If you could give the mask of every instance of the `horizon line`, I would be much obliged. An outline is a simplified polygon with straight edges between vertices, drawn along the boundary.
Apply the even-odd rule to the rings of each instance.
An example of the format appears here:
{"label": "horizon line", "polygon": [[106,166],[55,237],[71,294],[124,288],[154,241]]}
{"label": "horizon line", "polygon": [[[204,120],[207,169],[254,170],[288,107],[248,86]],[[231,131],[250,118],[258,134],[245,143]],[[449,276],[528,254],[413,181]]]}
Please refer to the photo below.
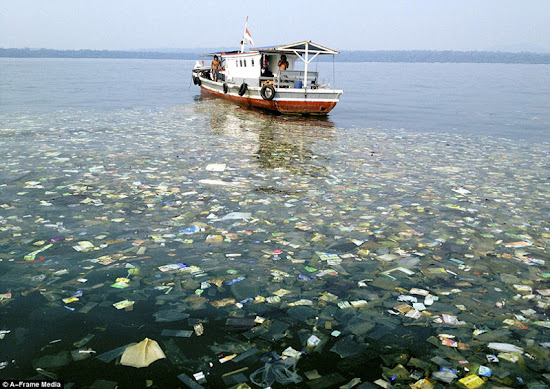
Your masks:
{"label": "horizon line", "polygon": [[[183,47],[179,48],[154,48],[132,49],[92,49],[88,48],[68,49],[59,49],[43,47],[38,48],[32,47],[0,47],[0,50],[27,50],[36,51],[40,50],[63,51],[91,51],[114,52],[143,53],[152,53],[173,54],[177,53],[186,54],[195,54],[194,52],[190,52],[191,50],[195,51],[209,51],[213,49],[217,50],[221,47],[209,47],[187,48]],[[550,54],[550,51],[532,51],[528,50],[516,51],[510,51],[492,50],[488,49],[484,50],[435,49],[341,49],[340,52],[434,52],[481,53],[519,54],[541,54],[545,55]],[[224,49],[228,51],[233,48],[230,47]],[[233,49],[239,49],[236,45]],[[180,50],[186,50],[189,52],[184,52]]]}

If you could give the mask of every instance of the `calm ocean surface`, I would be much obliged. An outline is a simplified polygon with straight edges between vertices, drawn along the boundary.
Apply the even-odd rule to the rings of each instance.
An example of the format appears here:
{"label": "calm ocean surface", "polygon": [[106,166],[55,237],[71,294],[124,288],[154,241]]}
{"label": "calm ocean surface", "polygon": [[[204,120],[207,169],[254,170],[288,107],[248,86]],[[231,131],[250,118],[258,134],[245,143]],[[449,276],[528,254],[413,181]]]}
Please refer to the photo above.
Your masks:
{"label": "calm ocean surface", "polygon": [[[399,129],[428,132],[446,132],[456,134],[477,134],[535,141],[550,141],[550,65],[478,64],[334,63],[321,63],[313,66],[330,81],[335,74],[335,86],[346,91],[329,117],[336,127]],[[156,108],[201,103],[196,101],[200,91],[190,81],[190,74],[194,61],[156,60],[47,59],[8,59],[0,58],[2,83],[0,93],[0,113],[21,112],[49,112],[59,110],[112,110],[137,107]]]}
{"label": "calm ocean surface", "polygon": [[[538,388],[550,381],[550,183],[550,65],[335,63],[335,85],[346,92],[327,119],[278,116],[242,108],[221,99],[203,97],[191,82],[191,60],[1,59],[0,73],[0,379],[60,379],[76,388],[192,388],[273,387],[336,388],[381,380],[389,387],[456,382],[474,373],[484,377],[466,379],[497,386]],[[157,342],[163,354],[146,368],[125,365],[132,345],[148,338]],[[332,77],[332,63],[319,64],[319,71]]]}

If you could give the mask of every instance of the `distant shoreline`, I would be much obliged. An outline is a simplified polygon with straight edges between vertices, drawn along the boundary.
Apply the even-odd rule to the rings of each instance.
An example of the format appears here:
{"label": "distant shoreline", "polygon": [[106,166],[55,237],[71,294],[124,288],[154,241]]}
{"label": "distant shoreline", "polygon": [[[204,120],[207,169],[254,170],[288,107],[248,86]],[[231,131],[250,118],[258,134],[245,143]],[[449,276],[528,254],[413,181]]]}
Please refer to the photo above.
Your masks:
{"label": "distant shoreline", "polygon": [[[443,51],[413,50],[411,51],[343,51],[334,57],[334,62],[384,62],[427,63],[498,63],[521,64],[550,64],[550,53],[514,52],[457,51]],[[211,50],[196,49],[196,52],[191,52],[188,48],[185,52],[139,51],[81,50],[28,49],[0,48],[0,58],[94,58],[117,59],[159,59],[192,60],[200,59],[200,55]],[[333,59],[326,57],[320,59],[320,61],[327,62]]]}

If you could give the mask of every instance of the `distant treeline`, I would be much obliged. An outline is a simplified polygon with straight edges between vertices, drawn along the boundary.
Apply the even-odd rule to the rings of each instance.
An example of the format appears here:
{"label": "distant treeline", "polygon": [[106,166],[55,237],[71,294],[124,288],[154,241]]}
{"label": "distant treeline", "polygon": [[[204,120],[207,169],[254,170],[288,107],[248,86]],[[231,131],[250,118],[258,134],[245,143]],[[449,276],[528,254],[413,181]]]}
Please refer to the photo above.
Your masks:
{"label": "distant treeline", "polygon": [[516,53],[506,52],[459,51],[429,51],[418,50],[414,51],[342,51],[337,61],[348,62],[400,62],[459,63],[514,63],[537,64],[550,64],[550,53],[542,53],[520,52]]}
{"label": "distant treeline", "polygon": [[[427,62],[432,63],[436,62],[445,63],[513,63],[536,64],[550,64],[550,53],[543,53],[521,52],[516,53],[506,52],[458,51],[435,51],[418,50],[414,51],[342,51],[340,55],[336,55],[334,60],[338,62]],[[23,58],[107,58],[130,59],[167,59],[190,60],[198,59],[202,53],[197,49],[197,53],[187,52],[135,51],[83,50],[24,49],[0,49],[0,57]],[[332,61],[331,56],[323,56],[320,61]]]}
{"label": "distant treeline", "polygon": [[85,49],[83,50],[65,50],[43,49],[0,49],[0,57],[23,58],[93,58],[124,59],[179,59],[188,60],[197,59],[200,54],[186,53],[175,53],[151,52],[129,51],[92,50]]}

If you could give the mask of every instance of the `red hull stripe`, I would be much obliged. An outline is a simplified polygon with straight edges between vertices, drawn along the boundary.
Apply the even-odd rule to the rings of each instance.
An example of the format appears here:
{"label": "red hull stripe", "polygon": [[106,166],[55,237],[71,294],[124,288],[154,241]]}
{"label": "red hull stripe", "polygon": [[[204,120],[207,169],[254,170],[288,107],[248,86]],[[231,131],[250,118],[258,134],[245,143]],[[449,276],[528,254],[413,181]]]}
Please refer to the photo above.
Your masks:
{"label": "red hull stripe", "polygon": [[207,89],[201,86],[201,90],[206,93],[222,98],[234,101],[242,105],[255,107],[279,112],[286,114],[301,114],[324,115],[328,114],[333,109],[337,102],[302,101],[281,101],[273,100],[253,99],[245,97],[231,95],[218,92]]}

